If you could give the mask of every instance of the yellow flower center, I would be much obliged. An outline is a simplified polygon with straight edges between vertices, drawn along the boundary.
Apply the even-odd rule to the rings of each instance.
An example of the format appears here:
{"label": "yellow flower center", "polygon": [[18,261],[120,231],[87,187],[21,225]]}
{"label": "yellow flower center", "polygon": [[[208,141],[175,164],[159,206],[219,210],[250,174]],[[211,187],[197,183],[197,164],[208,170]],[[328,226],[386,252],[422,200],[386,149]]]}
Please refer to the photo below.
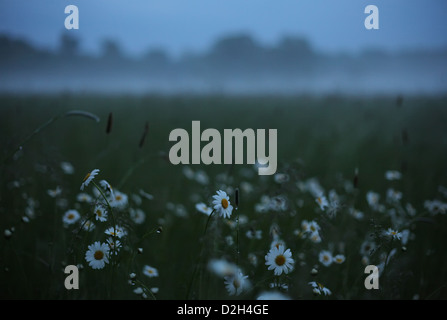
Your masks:
{"label": "yellow flower center", "polygon": [[120,195],[118,195],[114,198],[118,201],[120,201],[122,198],[122,196]]}
{"label": "yellow flower center", "polygon": [[85,177],[83,181],[84,182],[90,177],[91,173],[89,172]]}
{"label": "yellow flower center", "polygon": [[74,219],[74,214],[70,213],[71,214],[68,214],[67,218],[71,220],[72,219]]}
{"label": "yellow flower center", "polygon": [[104,255],[105,254],[101,251],[99,250],[94,253],[94,257],[96,260],[100,260],[103,259]]}
{"label": "yellow flower center", "polygon": [[102,214],[101,210],[98,209],[96,212],[96,215],[100,217],[102,216]]}
{"label": "yellow flower center", "polygon": [[286,258],[282,255],[278,255],[275,259],[275,261],[276,265],[281,266],[286,262]]}
{"label": "yellow flower center", "polygon": [[224,198],[221,200],[221,204],[224,209],[227,209],[229,205],[228,200]]}
{"label": "yellow flower center", "polygon": [[241,284],[239,280],[235,278],[233,281],[233,285],[235,288],[239,288]]}

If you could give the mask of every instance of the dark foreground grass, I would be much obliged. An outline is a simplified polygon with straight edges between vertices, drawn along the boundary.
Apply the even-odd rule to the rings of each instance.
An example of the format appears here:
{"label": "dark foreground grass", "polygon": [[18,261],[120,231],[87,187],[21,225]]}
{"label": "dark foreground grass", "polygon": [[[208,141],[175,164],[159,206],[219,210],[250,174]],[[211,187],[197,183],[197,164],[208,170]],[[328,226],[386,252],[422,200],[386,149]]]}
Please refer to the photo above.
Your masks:
{"label": "dark foreground grass", "polygon": [[[264,292],[278,291],[293,299],[413,299],[439,299],[447,297],[447,272],[445,246],[447,239],[447,215],[429,211],[424,203],[435,198],[447,203],[442,187],[447,185],[447,98],[413,97],[399,100],[394,97],[357,98],[340,96],[314,97],[138,96],[104,96],[63,94],[54,96],[4,96],[0,98],[1,183],[0,204],[0,227],[13,231],[0,239],[0,294],[2,298],[37,299],[138,299],[142,296],[133,292],[136,287],[158,288],[154,295],[147,294],[147,299],[254,299]],[[279,184],[272,176],[259,177],[252,165],[190,165],[194,172],[203,171],[210,181],[202,183],[185,175],[186,166],[169,163],[169,133],[176,128],[183,128],[190,132],[192,120],[200,120],[202,130],[216,127],[223,135],[223,128],[278,129],[278,173],[287,173],[288,181]],[[103,231],[111,222],[99,223],[93,232],[80,231],[80,225],[64,226],[61,218],[66,210],[76,208],[84,218],[92,214],[92,206],[76,200],[84,175],[96,168],[101,170],[97,180],[105,179],[116,189],[129,196],[129,206],[115,212],[117,220],[128,229],[128,236],[122,240],[123,247],[114,262],[99,270],[90,269],[84,257],[88,245],[106,239]],[[251,282],[250,289],[237,296],[229,296],[223,280],[206,267],[213,257],[238,264]],[[240,189],[240,206],[227,221],[213,215],[206,230],[207,217],[195,209],[197,202],[211,203],[213,194],[220,189],[228,191],[234,205],[234,188]],[[293,270],[287,275],[275,276],[265,265],[265,257],[273,239],[273,230],[278,230],[281,239],[292,252],[295,262]],[[378,265],[386,259],[378,290],[366,290],[363,258],[360,249],[366,239],[375,240],[377,247],[369,256],[369,263]],[[340,200],[335,217],[321,210],[305,186],[314,177],[327,194],[335,190]],[[71,110],[83,110],[98,115],[100,122],[81,116],[64,117],[53,122],[31,137],[16,154],[10,155],[37,128],[53,117]],[[303,220],[315,220],[320,226],[321,242],[315,243],[298,235]],[[79,290],[65,290],[63,269],[69,264],[80,265]],[[346,259],[343,263],[323,266],[317,258],[321,249],[343,254]],[[404,244],[399,240],[385,239],[381,233],[389,227],[410,232],[410,240]],[[263,196],[284,200],[284,207],[257,211]],[[318,281],[331,290],[330,297],[313,295],[309,281]],[[383,210],[374,210],[366,201],[368,191],[378,192]],[[146,218],[143,224],[134,223],[129,217],[130,208],[144,210]],[[385,200],[389,188],[402,192],[402,198],[395,203]],[[148,278],[141,272],[146,264],[158,269],[158,277]],[[385,180],[386,170],[398,170],[403,177],[395,181]],[[64,174],[60,166],[61,161],[69,161],[76,171],[70,175]],[[354,218],[350,213],[354,208],[364,213],[363,219]],[[261,239],[247,237],[247,232],[262,231]],[[59,186],[62,193],[54,198],[47,193]],[[137,284],[129,284],[129,273],[136,273]],[[107,134],[108,118],[111,113],[113,121]],[[415,209],[416,214],[409,214],[408,203]],[[153,195],[153,199],[146,199],[141,191]],[[87,192],[93,196],[93,188],[89,185]],[[149,129],[142,144],[146,124]],[[310,275],[313,268],[318,274]]]}

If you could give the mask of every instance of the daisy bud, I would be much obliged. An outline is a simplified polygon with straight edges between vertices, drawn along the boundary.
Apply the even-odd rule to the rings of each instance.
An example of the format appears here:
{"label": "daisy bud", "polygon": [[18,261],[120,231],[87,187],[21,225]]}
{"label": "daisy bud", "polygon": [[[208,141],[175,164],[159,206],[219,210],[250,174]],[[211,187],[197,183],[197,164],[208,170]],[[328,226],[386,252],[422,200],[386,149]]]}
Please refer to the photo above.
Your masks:
{"label": "daisy bud", "polygon": [[129,276],[130,279],[133,280],[136,278],[136,274],[134,273],[130,273]]}
{"label": "daisy bud", "polygon": [[106,134],[109,134],[111,132],[113,119],[112,116],[112,112],[110,112],[108,118],[108,120],[106,130]]}
{"label": "daisy bud", "polygon": [[353,184],[354,188],[357,188],[358,186],[358,168],[356,168],[355,171],[354,179],[353,180]]}
{"label": "daisy bud", "polygon": [[240,189],[236,188],[235,193],[235,209],[238,209],[239,203],[239,190]]}
{"label": "daisy bud", "polygon": [[159,226],[156,231],[158,234],[162,233],[163,229],[162,226]]}
{"label": "daisy bud", "polygon": [[149,125],[148,122],[146,122],[142,136],[140,140],[139,147],[140,148],[142,148],[146,137],[148,132]]}
{"label": "daisy bud", "polygon": [[138,248],[137,251],[138,254],[142,254],[143,252],[143,248]]}
{"label": "daisy bud", "polygon": [[314,267],[311,271],[311,275],[314,276],[316,276],[318,274],[318,270],[315,268]]}
{"label": "daisy bud", "polygon": [[403,97],[402,95],[398,95],[396,99],[396,105],[398,108],[402,107],[403,103]]}

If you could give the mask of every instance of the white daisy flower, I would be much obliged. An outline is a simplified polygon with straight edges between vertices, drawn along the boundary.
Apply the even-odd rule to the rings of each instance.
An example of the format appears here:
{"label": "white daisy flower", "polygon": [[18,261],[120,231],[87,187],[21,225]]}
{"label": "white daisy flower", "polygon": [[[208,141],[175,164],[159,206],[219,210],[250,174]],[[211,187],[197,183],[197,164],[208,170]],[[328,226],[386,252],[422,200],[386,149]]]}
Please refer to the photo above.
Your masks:
{"label": "white daisy flower", "polygon": [[65,174],[72,174],[74,173],[74,169],[73,165],[69,162],[64,161],[60,163],[61,168]]}
{"label": "white daisy flower", "polygon": [[270,250],[271,249],[275,247],[278,249],[281,244],[284,248],[286,246],[285,242],[281,239],[278,237],[277,237],[271,242],[270,246]]}
{"label": "white daisy flower", "polygon": [[262,237],[262,230],[259,230],[251,229],[246,232],[246,237],[250,239],[261,239]]}
{"label": "white daisy flower", "polygon": [[159,292],[159,288],[157,287],[151,287],[150,290],[153,294],[157,294]]}
{"label": "white daisy flower", "polygon": [[332,264],[333,260],[332,254],[330,252],[326,250],[322,250],[319,254],[319,260],[323,265],[327,267],[328,266]]}
{"label": "white daisy flower", "polygon": [[209,182],[209,178],[206,173],[202,170],[197,170],[194,176],[194,179],[199,183],[203,185],[207,185]]}
{"label": "white daisy flower", "polygon": [[80,215],[78,211],[74,209],[72,209],[67,211],[66,211],[63,216],[63,220],[64,224],[69,225],[76,223],[80,218]]}
{"label": "white daisy flower", "polygon": [[4,235],[6,239],[9,239],[12,235],[13,234],[11,230],[7,229],[4,230]]}
{"label": "white daisy flower", "polygon": [[329,203],[327,199],[324,195],[319,195],[321,196],[318,196],[315,200],[318,205],[319,205],[321,210],[325,210],[325,208],[329,206]]}
{"label": "white daisy flower", "polygon": [[317,232],[321,229],[317,222],[315,221],[311,221],[309,224],[309,231],[312,233]]}
{"label": "white daisy flower", "polygon": [[365,240],[361,245],[359,252],[360,254],[364,256],[368,256],[372,254],[372,253],[376,248],[377,247],[375,242],[367,240]]}
{"label": "white daisy flower", "polygon": [[256,267],[258,264],[258,259],[256,255],[252,253],[249,253],[248,256],[248,260],[250,263],[251,264]]}
{"label": "white daisy flower", "polygon": [[277,291],[273,291],[269,292],[267,291],[263,291],[265,292],[261,292],[257,297],[256,300],[291,300],[291,298],[284,294]]}
{"label": "white daisy flower", "polygon": [[288,285],[288,284],[278,281],[278,279],[274,279],[276,280],[270,283],[269,284],[269,288],[272,289],[278,288],[279,289],[286,291],[288,291],[289,286]]}
{"label": "white daisy flower", "polygon": [[427,200],[424,202],[424,206],[429,212],[429,213],[433,215],[438,214],[445,214],[447,211],[447,203],[445,203],[439,200],[435,199],[433,200]]}
{"label": "white daisy flower", "polygon": [[339,264],[343,263],[345,260],[345,256],[342,254],[337,254],[337,255],[333,257],[333,262]]}
{"label": "white daisy flower", "polygon": [[387,201],[390,203],[395,203],[400,201],[402,197],[402,192],[392,189],[394,188],[389,188],[387,191]]}
{"label": "white daisy flower", "polygon": [[92,231],[96,228],[95,227],[94,223],[90,220],[85,220],[81,223],[83,230],[88,231]]}
{"label": "white daisy flower", "polygon": [[327,295],[331,295],[332,293],[328,288],[324,287],[321,283],[314,281],[307,283],[312,286],[314,294],[322,295],[321,294]]}
{"label": "white daisy flower", "polygon": [[395,170],[389,170],[385,172],[385,177],[386,179],[391,181],[392,180],[397,180],[401,179],[401,175],[402,176],[400,172]]}
{"label": "white daisy flower", "polygon": [[105,243],[101,243],[97,240],[96,242],[88,246],[88,250],[85,255],[86,260],[93,269],[100,269],[104,268],[106,263],[109,263],[108,257],[109,251],[109,246]]}
{"label": "white daisy flower", "polygon": [[110,201],[110,204],[112,207],[121,209],[125,207],[128,203],[128,196],[125,194],[117,190],[116,190],[113,195],[113,196]]}
{"label": "white daisy flower", "polygon": [[98,183],[100,183],[101,187],[105,189],[105,191],[109,192],[111,195],[113,199],[113,190],[110,184],[105,180],[102,180]]}
{"label": "white daisy flower", "polygon": [[285,250],[285,248],[282,244],[277,247],[272,247],[269,251],[265,257],[265,264],[269,266],[267,270],[274,270],[274,275],[280,275],[284,272],[286,274],[293,269],[294,263],[290,249]]}
{"label": "white daisy flower", "polygon": [[94,214],[97,221],[98,220],[102,222],[107,221],[107,210],[101,205],[96,205],[94,210]]}
{"label": "white daisy flower", "polygon": [[129,211],[130,217],[134,223],[138,224],[142,224],[145,220],[146,216],[144,211],[142,209],[138,208],[136,209],[130,208]]}
{"label": "white daisy flower", "polygon": [[193,179],[194,177],[194,172],[191,167],[187,166],[183,166],[182,171],[186,178],[187,177],[189,179]]}
{"label": "white daisy flower", "polygon": [[79,193],[76,197],[77,201],[83,203],[89,203],[92,201],[92,197],[89,194],[85,193]]}
{"label": "white daisy flower", "polygon": [[158,275],[158,271],[157,269],[152,267],[148,265],[145,265],[143,268],[143,274],[149,277],[157,277]]}
{"label": "white daisy flower", "polygon": [[195,206],[196,210],[209,216],[212,212],[213,210],[212,208],[207,206],[205,203],[201,202],[202,203],[197,203]]}
{"label": "white daisy flower", "polygon": [[268,206],[268,209],[279,212],[282,211],[286,211],[288,207],[288,205],[287,198],[283,195],[279,195],[270,199]]}
{"label": "white daisy flower", "polygon": [[274,181],[279,184],[284,183],[289,181],[289,175],[284,173],[278,173],[274,175]]}
{"label": "white daisy flower", "polygon": [[350,215],[354,217],[354,218],[359,220],[363,219],[364,215],[364,213],[352,207],[350,207],[349,210]]}
{"label": "white daisy flower", "polygon": [[121,247],[121,242],[118,240],[115,241],[113,238],[110,238],[106,240],[107,244],[109,247],[109,252],[115,252],[115,254],[118,254],[118,252]]}
{"label": "white daisy flower", "polygon": [[80,190],[85,190],[83,189],[89,185],[89,184],[95,177],[100,171],[99,169],[94,169],[86,175],[81,185]]}
{"label": "white daisy flower", "polygon": [[224,279],[225,286],[230,296],[231,295],[238,295],[242,293],[243,291],[248,289],[249,285],[249,281],[247,280],[248,276],[245,276],[239,271],[236,275],[232,276],[225,276]]}
{"label": "white daisy flower", "polygon": [[105,234],[109,235],[113,237],[121,238],[126,235],[127,235],[127,233],[123,228],[119,226],[114,226],[116,227],[109,227],[106,231],[105,229]]}
{"label": "white daisy flower", "polygon": [[52,197],[53,198],[57,197],[58,196],[62,193],[62,189],[58,186],[57,185],[55,189],[48,189],[47,191],[48,195]]}
{"label": "white daisy flower", "polygon": [[141,206],[142,204],[142,199],[140,195],[133,193],[132,193],[130,197],[131,197],[132,200],[136,206]]}
{"label": "white daisy flower", "polygon": [[378,207],[379,203],[380,196],[379,194],[372,191],[368,191],[366,195],[366,198],[368,203],[370,207],[374,209]]}
{"label": "white daisy flower", "polygon": [[234,276],[237,274],[238,270],[237,266],[234,264],[223,259],[213,259],[208,262],[208,269],[215,274],[220,277],[230,276]]}
{"label": "white daisy flower", "polygon": [[301,228],[303,232],[310,232],[310,225],[309,221],[305,220],[304,219],[301,223]]}
{"label": "white daisy flower", "polygon": [[136,288],[132,291],[136,294],[143,294],[144,291],[143,288],[139,287]]}
{"label": "white daisy flower", "polygon": [[384,233],[385,235],[392,238],[393,239],[395,239],[400,240],[402,236],[402,233],[397,231],[398,230],[394,230],[390,228],[388,228]]}
{"label": "white daisy flower", "polygon": [[318,231],[314,231],[316,232],[312,232],[309,236],[309,239],[314,243],[321,243],[322,239]]}
{"label": "white daisy flower", "polygon": [[216,195],[213,196],[214,200],[213,201],[214,209],[218,212],[221,217],[228,218],[231,216],[233,208],[229,201],[229,197],[225,191],[219,190],[218,190]]}
{"label": "white daisy flower", "polygon": [[405,208],[407,212],[410,216],[415,216],[417,212],[416,211],[416,210],[412,205],[411,203],[407,203],[405,207]]}

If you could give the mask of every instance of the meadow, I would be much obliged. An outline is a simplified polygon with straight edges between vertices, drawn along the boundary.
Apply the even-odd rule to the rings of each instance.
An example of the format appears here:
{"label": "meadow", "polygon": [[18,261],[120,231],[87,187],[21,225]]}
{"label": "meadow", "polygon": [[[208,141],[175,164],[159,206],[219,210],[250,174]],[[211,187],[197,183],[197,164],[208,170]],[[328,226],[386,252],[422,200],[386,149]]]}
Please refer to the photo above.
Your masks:
{"label": "meadow", "polygon": [[[335,299],[447,299],[447,125],[447,98],[426,96],[404,97],[305,96],[149,95],[145,96],[70,94],[54,95],[4,95],[0,97],[1,184],[0,199],[0,298],[6,299]],[[169,160],[169,133],[177,127],[190,131],[192,120],[200,120],[202,128],[278,129],[278,169],[274,176],[259,176],[255,165],[173,165]],[[213,206],[214,197],[220,189],[225,192],[233,209],[229,217],[222,216]],[[64,285],[66,265],[79,267],[79,289],[67,290]],[[364,286],[366,265],[376,265],[379,270],[379,288],[368,290]],[[96,241],[103,245],[102,254],[91,266],[85,255]],[[85,175],[100,169],[90,182]],[[100,209],[108,215],[101,219]]]}

